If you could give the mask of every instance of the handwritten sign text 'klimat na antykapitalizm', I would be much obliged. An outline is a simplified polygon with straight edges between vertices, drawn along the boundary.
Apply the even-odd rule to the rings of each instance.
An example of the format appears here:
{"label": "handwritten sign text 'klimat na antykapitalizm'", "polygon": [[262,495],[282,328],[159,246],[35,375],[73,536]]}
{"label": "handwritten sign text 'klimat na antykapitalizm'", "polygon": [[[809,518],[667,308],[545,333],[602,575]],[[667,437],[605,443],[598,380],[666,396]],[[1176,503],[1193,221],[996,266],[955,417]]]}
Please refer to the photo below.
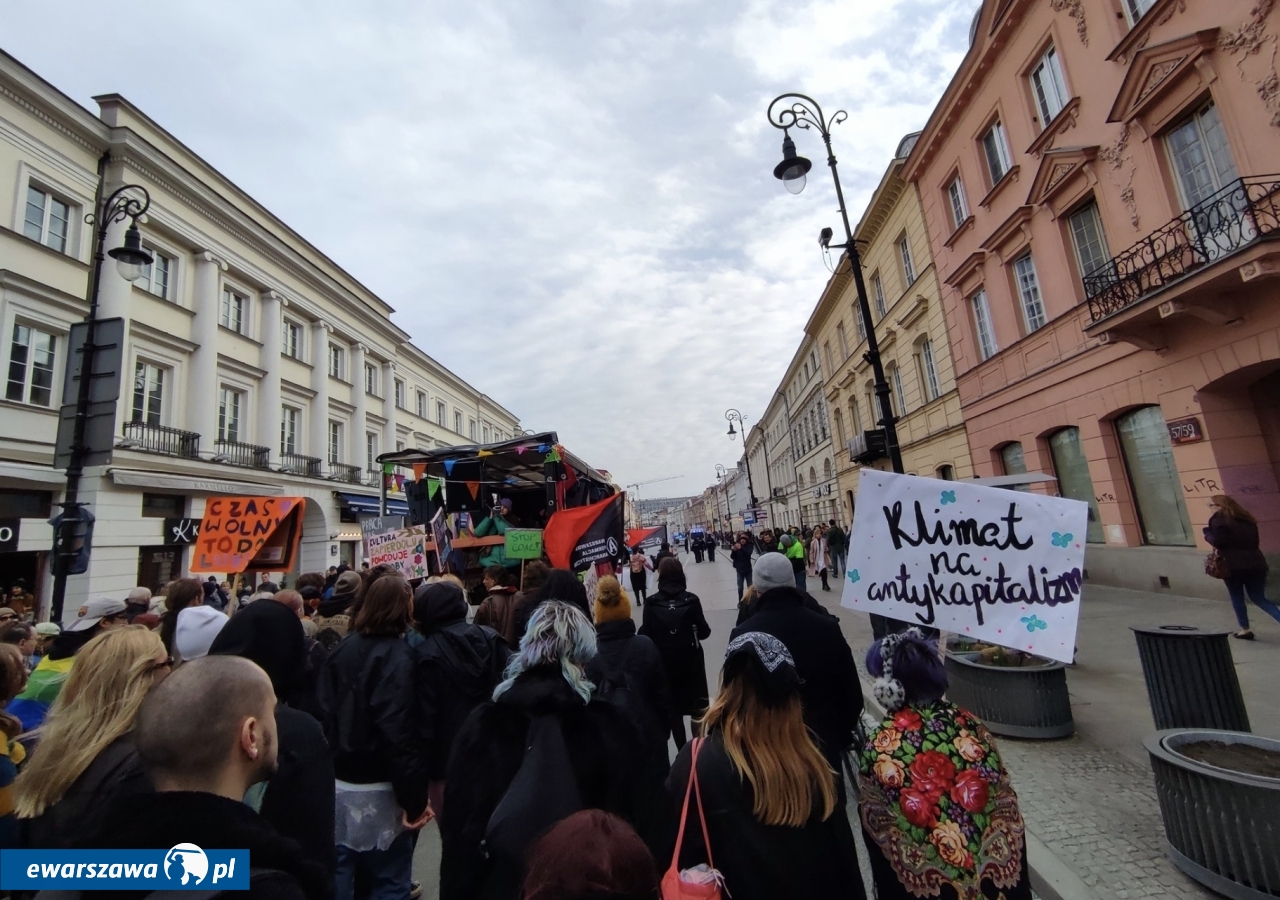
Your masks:
{"label": "handwritten sign text 'klimat na antykapitalizm'", "polygon": [[844,607],[939,629],[1066,662],[1072,661],[1081,593],[1088,505],[1080,501],[950,481],[862,470],[842,601]]}

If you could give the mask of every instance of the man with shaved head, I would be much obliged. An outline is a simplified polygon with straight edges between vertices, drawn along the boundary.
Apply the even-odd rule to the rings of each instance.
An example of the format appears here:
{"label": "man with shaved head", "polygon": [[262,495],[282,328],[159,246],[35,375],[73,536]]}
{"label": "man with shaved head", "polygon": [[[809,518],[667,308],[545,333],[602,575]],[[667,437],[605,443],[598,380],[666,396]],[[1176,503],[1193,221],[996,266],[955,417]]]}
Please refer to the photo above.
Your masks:
{"label": "man with shaved head", "polygon": [[277,768],[276,698],[268,674],[250,660],[232,656],[210,656],[183,664],[149,693],[140,710],[135,727],[135,746],[157,792],[122,799],[107,812],[101,831],[84,846],[137,849],[167,849],[185,841],[207,849],[248,849],[253,872],[247,897],[287,900],[327,900],[332,894],[332,881],[321,867],[307,861],[297,843],[280,835],[243,801],[248,788],[269,778]]}

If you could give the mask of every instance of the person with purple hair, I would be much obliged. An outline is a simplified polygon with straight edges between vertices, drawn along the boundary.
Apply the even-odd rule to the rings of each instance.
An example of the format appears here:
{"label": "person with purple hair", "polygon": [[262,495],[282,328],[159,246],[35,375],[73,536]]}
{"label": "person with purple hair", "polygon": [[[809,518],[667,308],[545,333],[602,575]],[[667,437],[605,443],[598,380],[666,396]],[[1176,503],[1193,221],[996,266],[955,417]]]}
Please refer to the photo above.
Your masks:
{"label": "person with purple hair", "polygon": [[867,670],[875,677],[874,697],[888,712],[883,722],[869,733],[859,758],[860,815],[879,900],[910,900],[926,897],[948,900],[976,900],[997,895],[1009,900],[1031,900],[1024,825],[1010,780],[987,727],[972,714],[943,699],[949,681],[935,641],[915,627],[875,642],[866,655]]}

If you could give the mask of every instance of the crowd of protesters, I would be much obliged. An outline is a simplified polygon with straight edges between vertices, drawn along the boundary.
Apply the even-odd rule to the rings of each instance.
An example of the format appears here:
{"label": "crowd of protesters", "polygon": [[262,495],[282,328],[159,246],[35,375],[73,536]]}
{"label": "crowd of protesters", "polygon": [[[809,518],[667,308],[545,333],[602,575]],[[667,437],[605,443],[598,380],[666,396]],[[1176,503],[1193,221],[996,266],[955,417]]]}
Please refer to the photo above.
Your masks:
{"label": "crowd of protesters", "polygon": [[[533,561],[518,581],[501,561],[491,561],[473,599],[451,574],[411,584],[390,568],[304,573],[289,590],[266,582],[240,592],[214,580],[180,579],[155,597],[139,588],[126,599],[92,598],[53,636],[19,620],[0,624],[0,847],[158,849],[182,843],[249,849],[253,866],[248,897],[407,900],[422,892],[411,872],[419,833],[433,819],[440,835],[439,896],[448,900],[558,900],[726,895],[738,899],[866,896],[855,846],[855,825],[870,852],[879,897],[918,896],[921,883],[962,896],[1030,897],[1016,800],[990,735],[974,717],[942,700],[947,680],[932,639],[913,630],[878,641],[866,660],[890,716],[864,737],[862,684],[839,621],[806,590],[805,575],[841,570],[847,538],[833,525],[802,534],[720,536],[737,576],[741,604],[713,693],[702,646],[712,632],[700,598],[689,590],[683,565],[667,545],[652,559],[636,548],[624,562],[635,597],[611,574],[589,579]],[[999,831],[996,841],[974,833],[974,822]],[[851,821],[847,805],[861,797],[861,822]],[[931,752],[940,758],[927,771],[917,763]],[[715,553],[704,536],[694,558]]]}

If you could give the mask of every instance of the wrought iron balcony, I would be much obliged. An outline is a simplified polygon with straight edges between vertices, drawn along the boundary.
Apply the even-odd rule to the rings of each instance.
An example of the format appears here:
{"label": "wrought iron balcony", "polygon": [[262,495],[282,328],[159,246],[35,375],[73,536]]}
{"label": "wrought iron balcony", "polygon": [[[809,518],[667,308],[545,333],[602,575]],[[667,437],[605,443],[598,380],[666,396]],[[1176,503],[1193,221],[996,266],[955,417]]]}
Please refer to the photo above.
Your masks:
{"label": "wrought iron balcony", "polygon": [[1236,179],[1203,202],[1178,216],[1083,278],[1083,283],[1091,318],[1095,322],[1122,310],[1149,295],[1172,285],[1259,242],[1280,236],[1280,174]]}
{"label": "wrought iron balcony", "polygon": [[200,434],[158,425],[151,425],[144,422],[127,422],[123,425],[121,449],[134,449],[146,452],[195,459],[199,458]]}
{"label": "wrought iron balcony", "polygon": [[281,472],[311,477],[320,477],[322,461],[320,458],[301,455],[294,453],[281,453],[279,468]]}
{"label": "wrought iron balcony", "polygon": [[269,469],[270,448],[235,441],[219,440],[214,443],[217,451],[213,461],[246,468]]}
{"label": "wrought iron balcony", "polygon": [[332,480],[353,484],[362,484],[363,469],[357,465],[348,465],[334,462],[328,463],[329,473],[328,477]]}

